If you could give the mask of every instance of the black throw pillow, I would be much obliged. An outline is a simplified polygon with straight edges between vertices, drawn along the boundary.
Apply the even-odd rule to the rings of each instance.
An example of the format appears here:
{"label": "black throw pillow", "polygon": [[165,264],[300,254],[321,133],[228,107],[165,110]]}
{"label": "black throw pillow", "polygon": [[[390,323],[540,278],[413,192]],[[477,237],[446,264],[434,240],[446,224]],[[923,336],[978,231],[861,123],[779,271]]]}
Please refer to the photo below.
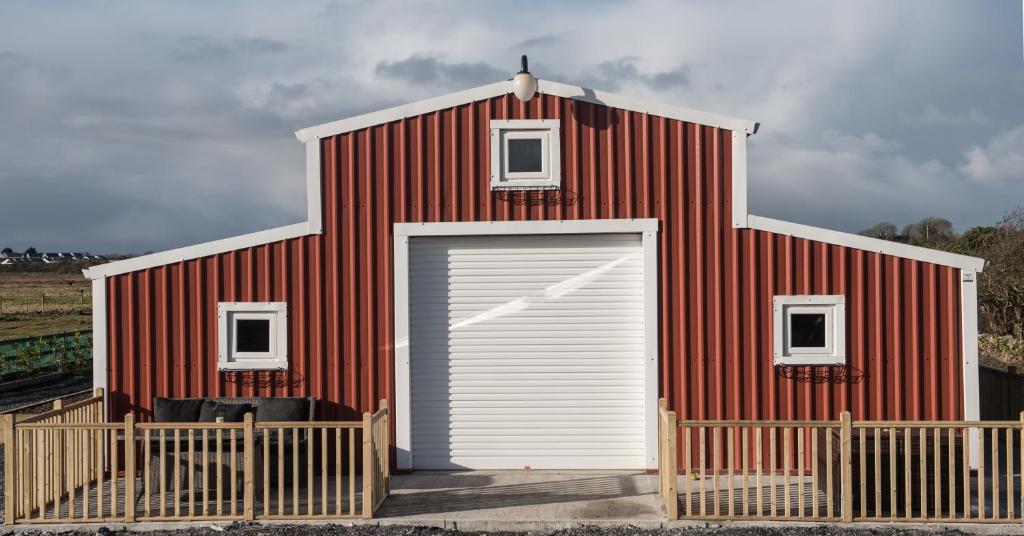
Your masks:
{"label": "black throw pillow", "polygon": [[224,422],[243,422],[245,413],[251,410],[250,404],[229,404],[221,403],[208,399],[204,399],[202,405],[199,418],[199,422],[216,422],[217,412],[223,412]]}
{"label": "black throw pillow", "polygon": [[309,400],[300,398],[261,398],[256,408],[256,412],[255,421],[262,422],[301,421],[309,421]]}
{"label": "black throw pillow", "polygon": [[203,403],[203,399],[173,399],[158,397],[154,401],[154,418],[155,422],[198,422],[201,410]]}

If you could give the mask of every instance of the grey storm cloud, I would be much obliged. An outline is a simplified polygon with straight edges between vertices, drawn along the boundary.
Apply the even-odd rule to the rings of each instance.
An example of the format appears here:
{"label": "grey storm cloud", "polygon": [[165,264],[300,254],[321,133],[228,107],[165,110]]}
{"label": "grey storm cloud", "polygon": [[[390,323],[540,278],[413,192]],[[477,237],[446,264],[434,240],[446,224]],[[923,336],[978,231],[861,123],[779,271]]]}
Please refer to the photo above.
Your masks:
{"label": "grey storm cloud", "polygon": [[447,85],[468,87],[490,83],[500,80],[510,78],[508,70],[502,70],[482,62],[458,62],[450,63],[433,56],[421,55],[416,55],[397,61],[386,61],[378,63],[375,70],[377,76],[391,78],[416,84]]}
{"label": "grey storm cloud", "polygon": [[190,36],[181,39],[171,54],[172,60],[186,62],[211,61],[221,61],[237,57],[282,54],[289,50],[288,44],[282,41],[264,38],[243,38],[224,41],[200,36]]}
{"label": "grey storm cloud", "polygon": [[749,142],[749,205],[756,214],[851,232],[885,220],[902,225],[925,216],[947,217],[960,228],[993,222],[1024,199],[1024,66],[1020,60],[1020,2],[790,1],[770,4],[618,2],[549,4],[542,10],[467,1],[411,3],[337,1],[280,6],[235,0],[213,3],[187,0],[123,3],[5,1],[0,27],[0,247],[135,252],[165,249],[303,221],[305,214],[304,150],[291,133],[300,128],[512,77],[524,52],[537,76],[649,100],[757,120],[763,127]]}
{"label": "grey storm cloud", "polygon": [[674,69],[649,73],[642,72],[638,65],[640,61],[637,57],[626,57],[602,62],[585,72],[581,80],[583,86],[616,90],[630,83],[637,83],[649,86],[655,90],[662,91],[689,86],[691,81],[690,68],[686,65],[681,65]]}

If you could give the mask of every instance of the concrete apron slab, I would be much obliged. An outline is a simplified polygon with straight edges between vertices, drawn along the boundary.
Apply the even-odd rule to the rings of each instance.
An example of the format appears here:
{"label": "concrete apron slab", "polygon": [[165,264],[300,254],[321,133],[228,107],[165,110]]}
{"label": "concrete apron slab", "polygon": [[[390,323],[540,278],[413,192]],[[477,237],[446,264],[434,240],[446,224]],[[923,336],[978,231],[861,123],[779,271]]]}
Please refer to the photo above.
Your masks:
{"label": "concrete apron slab", "polygon": [[559,529],[582,525],[629,525],[646,528],[661,528],[666,515],[657,493],[658,481],[656,476],[634,473],[592,473],[544,471],[467,471],[458,472],[417,473],[392,477],[391,495],[374,517],[382,524],[427,525],[470,531],[509,530],[513,524],[517,530],[534,531]]}

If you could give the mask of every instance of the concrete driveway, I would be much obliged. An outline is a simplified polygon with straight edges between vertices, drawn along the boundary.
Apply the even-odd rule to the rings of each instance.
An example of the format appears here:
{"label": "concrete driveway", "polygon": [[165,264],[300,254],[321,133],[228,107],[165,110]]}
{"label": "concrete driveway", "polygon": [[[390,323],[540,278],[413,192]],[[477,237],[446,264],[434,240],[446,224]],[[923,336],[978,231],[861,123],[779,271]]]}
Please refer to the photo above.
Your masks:
{"label": "concrete driveway", "polygon": [[429,525],[467,530],[470,525],[475,530],[487,530],[488,525],[505,526],[512,521],[552,528],[563,524],[631,524],[635,526],[660,527],[666,516],[657,494],[658,477],[634,473],[591,473],[532,471],[486,472],[485,471],[419,473],[392,477],[392,493],[375,516],[381,522],[402,524]]}

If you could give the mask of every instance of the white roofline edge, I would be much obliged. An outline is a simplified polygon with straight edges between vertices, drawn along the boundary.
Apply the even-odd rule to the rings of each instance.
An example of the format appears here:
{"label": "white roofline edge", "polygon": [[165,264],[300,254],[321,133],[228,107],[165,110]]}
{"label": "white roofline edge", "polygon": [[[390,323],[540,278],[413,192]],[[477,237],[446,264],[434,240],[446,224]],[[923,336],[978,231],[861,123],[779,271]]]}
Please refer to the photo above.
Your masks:
{"label": "white roofline edge", "polygon": [[294,224],[223,239],[136,257],[95,266],[82,270],[86,278],[95,279],[161,266],[212,255],[271,243],[316,233],[311,233],[308,222]]}
{"label": "white roofline edge", "polygon": [[984,259],[880,239],[849,233],[748,214],[747,219],[747,227],[753,229],[801,238],[899,257],[972,271],[981,272],[985,266]]}
{"label": "white roofline edge", "polygon": [[[501,81],[495,83],[348,118],[300,129],[294,133],[300,141],[305,142],[361,129],[435,111],[511,93],[512,89],[511,81]],[[754,121],[659,103],[642,101],[620,95],[547,80],[537,80],[539,93],[675,119],[751,134],[755,132],[758,124]]]}

